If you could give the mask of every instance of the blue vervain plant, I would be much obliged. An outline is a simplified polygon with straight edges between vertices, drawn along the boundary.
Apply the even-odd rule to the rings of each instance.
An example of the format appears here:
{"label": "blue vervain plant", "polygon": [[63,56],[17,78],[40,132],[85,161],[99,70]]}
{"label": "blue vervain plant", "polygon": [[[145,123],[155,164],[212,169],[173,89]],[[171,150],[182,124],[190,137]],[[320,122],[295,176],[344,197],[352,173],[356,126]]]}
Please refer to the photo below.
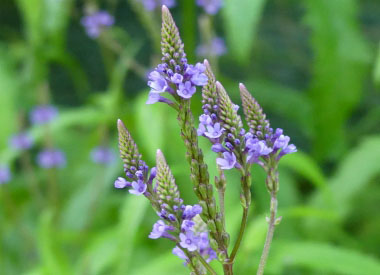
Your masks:
{"label": "blue vervain plant", "polygon": [[[251,95],[243,84],[239,85],[244,113],[249,129],[244,129],[242,120],[238,112],[239,106],[233,103],[221,83],[217,81],[207,60],[193,65],[188,63],[179,31],[167,7],[162,6],[162,25],[161,38],[162,62],[149,75],[148,85],[151,90],[146,104],[162,102],[175,109],[186,149],[186,158],[190,165],[190,176],[194,191],[200,203],[193,205],[186,205],[181,197],[173,175],[161,151],[157,150],[156,166],[150,169],[143,160],[136,144],[121,120],[118,121],[120,155],[123,161],[126,178],[119,177],[115,182],[115,188],[129,188],[131,194],[145,196],[150,202],[160,219],[155,223],[149,237],[153,239],[166,238],[174,243],[173,253],[184,260],[192,274],[217,274],[209,263],[215,259],[223,265],[224,274],[233,274],[233,266],[242,241],[247,223],[251,199],[251,166],[258,163],[267,173],[266,186],[271,198],[269,224],[267,235],[257,274],[263,274],[275,227],[280,223],[281,217],[277,217],[277,193],[279,189],[278,163],[282,156],[296,151],[296,146],[289,144],[290,138],[284,135],[282,129],[273,130],[268,119],[259,104]],[[240,199],[243,211],[240,229],[235,243],[231,245],[229,233],[226,231],[224,199],[227,185],[224,170],[237,169],[241,176],[241,190]],[[214,186],[211,182],[202,151],[198,144],[198,139],[201,135],[211,141],[211,150],[217,154],[218,175],[214,180]],[[202,87],[203,114],[199,118],[199,124],[197,130],[190,104],[191,99],[198,87]],[[217,206],[215,188],[217,192],[219,202]]]}

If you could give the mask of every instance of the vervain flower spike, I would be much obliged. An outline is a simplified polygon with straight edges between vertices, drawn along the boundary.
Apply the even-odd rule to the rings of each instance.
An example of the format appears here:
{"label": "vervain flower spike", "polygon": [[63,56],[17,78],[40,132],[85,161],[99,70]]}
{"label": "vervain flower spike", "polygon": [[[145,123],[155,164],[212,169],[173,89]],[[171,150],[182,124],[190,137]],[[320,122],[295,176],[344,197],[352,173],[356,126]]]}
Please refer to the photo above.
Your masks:
{"label": "vervain flower spike", "polygon": [[[162,152],[157,149],[156,166],[149,170],[130,134],[122,122],[118,121],[120,155],[124,163],[125,178],[119,177],[115,182],[115,187],[121,189],[128,188],[130,193],[138,196],[147,197],[159,218],[148,237],[152,239],[166,238],[174,243],[173,253],[183,260],[193,274],[217,274],[209,263],[216,259],[223,265],[224,274],[232,275],[235,258],[240,248],[248,221],[251,201],[251,165],[259,164],[267,173],[266,186],[271,197],[269,228],[257,275],[263,273],[275,227],[280,221],[281,217],[277,217],[277,194],[279,187],[278,162],[285,155],[296,151],[296,147],[290,143],[290,138],[284,135],[282,129],[272,129],[262,109],[243,84],[239,85],[245,116],[249,129],[244,129],[243,122],[238,112],[239,106],[233,103],[223,85],[217,81],[207,60],[202,63],[188,64],[178,29],[167,7],[163,6],[161,36],[162,62],[149,75],[148,85],[151,89],[148,98],[147,104],[162,102],[176,109],[181,132],[180,133],[187,151],[186,158],[190,166],[190,176],[194,192],[200,203],[193,205],[186,205],[181,197],[176,181]],[[241,176],[241,190],[240,199],[243,211],[239,234],[229,252],[230,237],[226,229],[225,222],[224,194],[228,186],[224,172],[231,169],[237,169]],[[201,135],[211,142],[211,150],[217,154],[215,162],[218,170],[218,175],[214,180],[216,192],[209,178],[208,168],[204,160],[202,151],[198,145],[198,139]],[[203,113],[199,117],[199,124],[196,130],[193,114],[190,107],[191,98],[197,91],[197,87],[202,87],[202,105]],[[218,193],[218,206],[214,196]],[[236,189],[236,183],[230,183],[232,187]]]}

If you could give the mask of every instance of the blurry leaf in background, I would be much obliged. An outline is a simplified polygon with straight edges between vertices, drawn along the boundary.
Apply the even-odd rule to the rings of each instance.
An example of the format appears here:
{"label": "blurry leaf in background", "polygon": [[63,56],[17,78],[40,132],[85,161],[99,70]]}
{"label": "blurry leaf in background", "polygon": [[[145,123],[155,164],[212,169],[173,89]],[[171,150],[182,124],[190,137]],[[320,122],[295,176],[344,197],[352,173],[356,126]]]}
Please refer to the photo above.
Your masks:
{"label": "blurry leaf in background", "polygon": [[307,268],[306,274],[310,274],[311,270],[319,273],[315,274],[334,274],[357,275],[361,275],[380,274],[380,262],[372,257],[353,250],[334,246],[330,244],[303,242],[275,241],[273,244],[271,255],[268,261],[268,271],[277,274],[293,274],[291,267]]}
{"label": "blurry leaf in background", "polygon": [[340,155],[346,146],[345,128],[347,120],[360,101],[363,93],[363,82],[368,72],[371,53],[366,40],[360,31],[357,20],[357,1],[351,0],[323,0],[317,1],[309,0],[305,1],[306,9],[306,23],[311,29],[311,46],[314,52],[313,75],[309,94],[313,104],[315,133],[313,143],[313,152],[315,157],[320,160],[335,158]]}
{"label": "blurry leaf in background", "polygon": [[8,145],[9,136],[18,130],[18,116],[15,103],[17,102],[19,85],[18,84],[18,76],[14,70],[12,62],[7,56],[6,49],[5,50],[0,43],[0,120],[1,124],[0,137],[0,148],[2,149]]}
{"label": "blurry leaf in background", "polygon": [[377,55],[374,66],[374,81],[377,86],[380,87],[380,41],[379,44],[377,51]]}
{"label": "blurry leaf in background", "polygon": [[243,64],[249,64],[251,49],[253,45],[257,29],[262,13],[263,8],[266,1],[264,0],[225,0],[223,10],[222,10],[224,21],[227,38],[227,42],[232,55],[237,59],[235,60]]}

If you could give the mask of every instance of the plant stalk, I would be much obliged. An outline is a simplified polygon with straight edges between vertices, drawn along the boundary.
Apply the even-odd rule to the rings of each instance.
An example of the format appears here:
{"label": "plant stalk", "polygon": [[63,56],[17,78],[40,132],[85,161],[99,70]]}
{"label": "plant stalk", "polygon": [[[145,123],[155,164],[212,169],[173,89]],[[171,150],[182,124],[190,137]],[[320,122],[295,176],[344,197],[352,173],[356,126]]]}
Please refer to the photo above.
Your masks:
{"label": "plant stalk", "polygon": [[257,273],[257,275],[262,275],[264,272],[264,270],[269,253],[270,248],[272,241],[275,228],[276,224],[277,204],[276,192],[272,190],[271,194],[271,198],[270,213],[269,225],[265,243],[264,247],[260,261],[259,267]]}

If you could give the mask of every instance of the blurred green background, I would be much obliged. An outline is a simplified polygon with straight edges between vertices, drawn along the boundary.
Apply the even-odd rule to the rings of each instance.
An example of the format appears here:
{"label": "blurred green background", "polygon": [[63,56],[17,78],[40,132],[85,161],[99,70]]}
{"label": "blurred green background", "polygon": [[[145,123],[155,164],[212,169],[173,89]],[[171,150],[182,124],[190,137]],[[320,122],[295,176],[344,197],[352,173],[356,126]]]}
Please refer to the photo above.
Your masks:
{"label": "blurred green background", "polygon": [[[121,117],[132,134],[149,166],[153,166],[156,148],[162,149],[175,176],[186,204],[196,203],[189,177],[189,170],[174,111],[163,104],[145,105],[148,91],[144,74],[159,62],[159,10],[147,13],[138,1],[116,0],[89,1],[69,0],[0,0],[0,164],[11,166],[12,180],[0,186],[0,274],[131,274],[136,275],[189,273],[180,260],[171,254],[172,244],[163,239],[153,240],[147,238],[157,217],[143,198],[130,195],[124,190],[114,190],[113,181],[124,173],[119,158],[109,165],[93,164],[89,151],[101,144],[111,146],[117,153],[116,120]],[[211,19],[191,0],[181,0],[172,10],[185,44],[185,49],[191,62],[203,60],[195,54],[195,47],[214,33],[226,40],[228,53],[220,57],[209,57],[219,79],[227,89],[234,102],[240,104],[238,83],[243,82],[263,107],[273,126],[283,128],[300,152],[285,157],[280,164],[279,214],[283,216],[282,224],[277,227],[265,274],[334,274],[373,275],[380,274],[380,121],[380,3],[376,0],[225,0],[222,10]],[[235,264],[236,274],[255,274],[266,233],[265,217],[269,209],[269,197],[265,188],[264,172],[258,167],[253,167],[253,206],[248,227],[240,253]],[[58,107],[60,116],[49,125],[50,142],[67,154],[67,166],[61,169],[42,169],[35,164],[36,153],[45,146],[46,127],[30,125],[26,115],[37,105],[48,102]],[[115,16],[115,26],[104,31],[98,39],[89,39],[79,21],[93,7],[108,11]],[[233,238],[237,235],[241,213],[239,201],[239,175],[229,170],[227,192],[227,227]],[[27,152],[18,152],[9,147],[9,137],[22,129],[27,130],[35,139],[35,146]],[[215,154],[210,151],[208,142],[201,139],[211,174],[215,174]],[[196,117],[202,112],[199,91],[192,101]],[[52,188],[56,188],[57,199],[52,201],[50,197]],[[32,188],[37,188],[41,196],[36,196]]]}

